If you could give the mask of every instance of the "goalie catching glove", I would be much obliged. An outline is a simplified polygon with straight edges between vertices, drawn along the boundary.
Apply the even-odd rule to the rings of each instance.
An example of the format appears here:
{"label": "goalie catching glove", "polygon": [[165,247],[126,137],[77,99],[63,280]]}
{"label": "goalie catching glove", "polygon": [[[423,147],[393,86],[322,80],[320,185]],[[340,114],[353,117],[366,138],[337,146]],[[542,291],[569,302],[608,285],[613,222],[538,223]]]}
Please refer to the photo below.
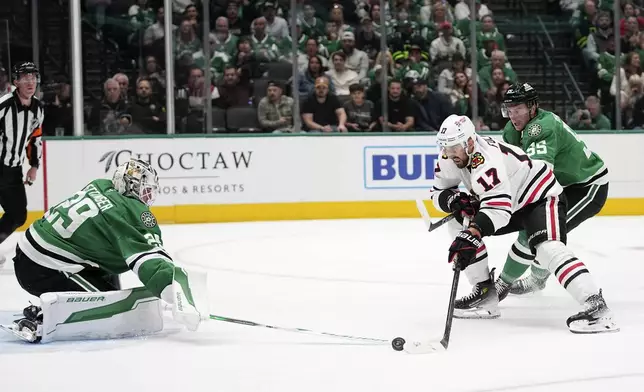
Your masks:
{"label": "goalie catching glove", "polygon": [[454,267],[463,270],[469,266],[475,258],[478,248],[481,246],[482,242],[480,237],[474,234],[469,230],[466,230],[459,232],[449,248],[449,255],[448,262],[454,263]]}

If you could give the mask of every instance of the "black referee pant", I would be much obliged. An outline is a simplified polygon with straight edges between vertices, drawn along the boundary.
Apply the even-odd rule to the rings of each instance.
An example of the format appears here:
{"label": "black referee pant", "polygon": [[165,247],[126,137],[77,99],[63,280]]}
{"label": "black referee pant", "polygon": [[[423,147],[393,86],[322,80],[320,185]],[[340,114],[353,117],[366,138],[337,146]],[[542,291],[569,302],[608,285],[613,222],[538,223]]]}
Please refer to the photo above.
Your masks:
{"label": "black referee pant", "polygon": [[26,222],[27,214],[27,198],[23,178],[22,167],[10,167],[2,165],[0,168],[0,205],[5,212],[0,219],[0,244],[18,228]]}

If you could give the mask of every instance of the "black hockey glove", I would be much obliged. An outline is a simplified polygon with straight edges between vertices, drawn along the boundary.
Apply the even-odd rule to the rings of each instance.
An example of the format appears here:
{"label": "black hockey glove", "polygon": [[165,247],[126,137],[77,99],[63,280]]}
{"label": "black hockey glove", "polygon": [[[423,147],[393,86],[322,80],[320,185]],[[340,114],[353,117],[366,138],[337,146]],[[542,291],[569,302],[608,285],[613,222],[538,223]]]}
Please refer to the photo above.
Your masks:
{"label": "black hockey glove", "polygon": [[459,232],[449,249],[449,257],[448,262],[454,262],[455,268],[463,270],[469,266],[475,259],[477,250],[482,243],[481,238],[475,235],[469,230],[465,230],[460,232]]}
{"label": "black hockey glove", "polygon": [[449,197],[448,201],[448,205],[451,211],[454,215],[457,221],[462,225],[464,217],[473,218],[479,210],[480,203],[472,196],[464,192],[459,192]]}

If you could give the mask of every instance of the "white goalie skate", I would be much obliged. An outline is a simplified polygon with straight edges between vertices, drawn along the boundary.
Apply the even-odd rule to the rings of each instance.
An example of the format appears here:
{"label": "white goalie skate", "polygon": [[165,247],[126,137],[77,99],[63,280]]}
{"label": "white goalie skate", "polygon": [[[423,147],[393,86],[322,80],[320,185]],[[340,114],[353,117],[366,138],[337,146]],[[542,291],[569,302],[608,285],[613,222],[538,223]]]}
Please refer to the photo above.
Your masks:
{"label": "white goalie skate", "polygon": [[492,319],[500,317],[499,303],[499,299],[494,281],[494,268],[490,273],[490,277],[488,280],[475,284],[470,294],[455,301],[454,310],[454,317],[465,319]]}
{"label": "white goalie skate", "polygon": [[587,334],[613,332],[618,332],[619,328],[612,318],[612,313],[606,304],[603,298],[601,288],[598,294],[590,296],[586,301],[584,305],[584,310],[568,318],[567,325],[572,333],[583,334]]}
{"label": "white goalie skate", "polygon": [[12,334],[22,340],[32,343],[36,343],[40,342],[42,335],[42,308],[32,305],[23,310],[24,318],[15,321],[9,325],[0,325],[0,329]]}

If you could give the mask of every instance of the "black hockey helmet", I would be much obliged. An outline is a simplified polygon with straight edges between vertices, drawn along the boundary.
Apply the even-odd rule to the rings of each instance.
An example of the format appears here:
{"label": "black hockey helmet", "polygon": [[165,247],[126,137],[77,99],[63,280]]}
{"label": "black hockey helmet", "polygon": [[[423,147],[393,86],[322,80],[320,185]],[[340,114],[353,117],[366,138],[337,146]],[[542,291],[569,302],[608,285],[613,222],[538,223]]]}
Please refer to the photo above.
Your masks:
{"label": "black hockey helmet", "polygon": [[37,82],[40,83],[40,74],[37,66],[32,62],[24,61],[26,62],[21,62],[14,65],[12,71],[12,79],[15,81],[19,79],[21,75],[26,74],[33,74],[37,77]]}
{"label": "black hockey helmet", "polygon": [[527,83],[515,83],[509,87],[504,96],[502,104],[502,111],[503,117],[508,117],[507,108],[513,106],[521,104],[526,104],[529,110],[534,106],[538,107],[539,99],[536,89]]}

